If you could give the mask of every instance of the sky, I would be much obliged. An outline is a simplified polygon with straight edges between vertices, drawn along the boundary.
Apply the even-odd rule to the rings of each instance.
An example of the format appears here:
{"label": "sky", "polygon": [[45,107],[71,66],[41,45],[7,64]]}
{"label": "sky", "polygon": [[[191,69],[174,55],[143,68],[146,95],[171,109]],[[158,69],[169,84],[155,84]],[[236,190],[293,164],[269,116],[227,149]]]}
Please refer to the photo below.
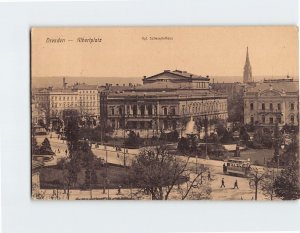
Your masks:
{"label": "sky", "polygon": [[[298,76],[298,27],[292,27],[133,27],[129,28],[105,27],[97,28],[33,28],[31,36],[32,74],[33,84],[41,82],[46,77],[80,77],[84,78],[89,77],[137,77],[150,76],[166,70],[173,70],[177,69],[204,76],[242,76],[246,53],[246,49],[248,45],[253,76]],[[86,42],[78,42],[78,38],[94,38],[101,39],[101,42],[92,43]],[[149,37],[166,37],[170,39],[153,40]],[[62,43],[53,43],[53,39],[66,40]]]}

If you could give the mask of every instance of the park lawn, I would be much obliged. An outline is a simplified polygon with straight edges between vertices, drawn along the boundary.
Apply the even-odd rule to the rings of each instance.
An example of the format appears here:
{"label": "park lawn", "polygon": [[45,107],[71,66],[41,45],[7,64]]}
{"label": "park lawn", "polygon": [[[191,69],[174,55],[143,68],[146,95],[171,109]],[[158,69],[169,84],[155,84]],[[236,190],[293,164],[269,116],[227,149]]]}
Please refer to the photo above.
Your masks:
{"label": "park lawn", "polygon": [[246,159],[250,158],[251,163],[258,165],[264,165],[264,161],[265,162],[268,160],[273,158],[274,154],[274,149],[248,149],[244,151],[242,151],[240,152],[240,156],[242,159]]}
{"label": "park lawn", "polygon": [[[57,168],[54,166],[52,167],[45,167],[40,170],[40,178],[41,188],[50,189],[57,187],[55,186],[63,187],[64,181],[63,174],[63,170]],[[126,187],[127,174],[127,170],[124,167],[110,166],[109,165],[108,170],[109,188],[117,188],[120,184],[122,187]],[[103,168],[96,170],[97,183],[92,185],[94,189],[102,189],[105,185],[105,181],[106,169],[104,166]],[[70,189],[85,189],[84,185],[85,181],[85,169],[82,168],[78,175],[77,181],[75,185]],[[56,185],[56,181],[58,181],[59,185]]]}

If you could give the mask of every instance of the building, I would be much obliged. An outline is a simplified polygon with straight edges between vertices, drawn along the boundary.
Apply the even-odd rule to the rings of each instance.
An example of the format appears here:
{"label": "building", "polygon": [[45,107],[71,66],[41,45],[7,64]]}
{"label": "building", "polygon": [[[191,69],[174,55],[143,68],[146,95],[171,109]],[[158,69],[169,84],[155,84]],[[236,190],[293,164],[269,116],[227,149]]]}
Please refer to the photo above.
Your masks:
{"label": "building", "polygon": [[277,121],[280,127],[285,124],[299,126],[299,84],[291,78],[287,77],[287,79],[263,80],[265,81],[261,83],[257,83],[255,87],[250,87],[245,90],[244,95],[244,122],[248,124],[253,124],[261,126],[273,126]]}
{"label": "building", "polygon": [[33,95],[36,103],[35,105],[37,109],[44,111],[46,113],[47,123],[50,125],[54,122],[61,118],[64,110],[74,109],[78,111],[81,116],[88,116],[97,119],[100,117],[100,104],[99,87],[96,85],[90,85],[83,83],[77,83],[68,87],[64,77],[62,88],[57,88],[55,89],[51,87],[43,89],[35,90],[33,91]]}
{"label": "building", "polygon": [[101,92],[101,110],[103,118],[103,123],[112,127],[116,130],[121,129],[145,130],[155,132],[177,130],[182,130],[185,126],[187,121],[193,116],[194,121],[208,119],[208,120],[217,119],[227,119],[227,98],[224,94],[219,94],[210,90],[209,81],[209,77],[204,77],[192,74],[185,71],[175,70],[176,71],[165,70],[164,72],[148,77],[143,77],[143,85],[133,87],[119,91],[110,92],[106,91]]}
{"label": "building", "polygon": [[248,50],[248,48],[247,46],[246,59],[244,67],[243,80],[244,83],[250,83],[254,82],[252,75],[252,68],[250,62]]}

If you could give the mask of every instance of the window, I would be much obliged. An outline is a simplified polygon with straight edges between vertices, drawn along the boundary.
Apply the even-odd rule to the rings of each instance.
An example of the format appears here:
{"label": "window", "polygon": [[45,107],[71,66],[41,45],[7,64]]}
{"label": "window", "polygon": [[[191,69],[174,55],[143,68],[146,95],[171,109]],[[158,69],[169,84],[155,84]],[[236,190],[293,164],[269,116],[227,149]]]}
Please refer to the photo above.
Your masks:
{"label": "window", "polygon": [[254,124],[254,117],[252,115],[250,118],[251,124]]}
{"label": "window", "polygon": [[141,115],[144,116],[145,114],[145,106],[143,105],[142,104],[140,108],[141,112]]}
{"label": "window", "polygon": [[269,106],[270,110],[273,110],[273,104],[271,102]]}
{"label": "window", "polygon": [[281,104],[279,102],[277,105],[277,109],[280,110],[281,110]]}
{"label": "window", "polygon": [[265,123],[265,116],[262,116],[262,123]]}
{"label": "window", "polygon": [[111,115],[114,115],[114,108],[112,108],[111,111]]}
{"label": "window", "polygon": [[294,103],[291,103],[291,110],[294,110]]}
{"label": "window", "polygon": [[152,113],[152,105],[149,105],[148,108],[148,115],[150,115],[151,117]]}
{"label": "window", "polygon": [[270,117],[269,119],[269,123],[271,124],[275,123],[273,121],[273,117]]}
{"label": "window", "polygon": [[136,116],[137,114],[137,105],[133,105],[133,115]]}
{"label": "window", "polygon": [[167,115],[168,111],[166,107],[162,110],[164,111],[164,115]]}
{"label": "window", "polygon": [[262,110],[265,110],[265,105],[266,104],[262,103]]}
{"label": "window", "polygon": [[254,107],[253,103],[250,103],[250,110],[253,110],[254,108]]}
{"label": "window", "polygon": [[277,120],[278,123],[283,123],[281,121],[281,117],[278,117]]}
{"label": "window", "polygon": [[291,123],[294,124],[294,116],[292,115],[290,119],[291,119]]}
{"label": "window", "polygon": [[172,115],[175,115],[175,108],[173,106],[170,111],[171,116]]}

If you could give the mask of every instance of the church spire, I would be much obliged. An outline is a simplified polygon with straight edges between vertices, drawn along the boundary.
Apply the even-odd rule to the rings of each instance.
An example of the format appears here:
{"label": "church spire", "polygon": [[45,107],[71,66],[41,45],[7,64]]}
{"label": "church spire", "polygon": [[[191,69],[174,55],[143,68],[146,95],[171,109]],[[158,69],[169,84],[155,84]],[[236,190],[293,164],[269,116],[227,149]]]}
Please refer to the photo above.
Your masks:
{"label": "church spire", "polygon": [[253,82],[252,75],[252,70],[249,57],[248,47],[247,45],[246,55],[246,59],[244,67],[244,69],[243,82],[246,83]]}

